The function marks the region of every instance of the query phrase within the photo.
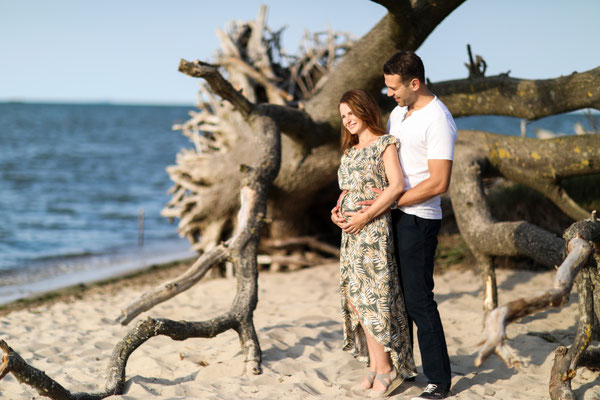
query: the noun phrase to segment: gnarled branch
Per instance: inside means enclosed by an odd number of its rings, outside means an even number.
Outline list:
[[[140,322],[132,329],[126,335],[115,347],[108,365],[105,385],[103,390],[95,393],[72,393],[42,371],[30,365],[3,340],[0,340],[0,348],[4,353],[3,362],[0,368],[0,380],[10,372],[19,382],[31,385],[40,395],[56,400],[99,400],[110,396],[122,394],[125,386],[126,366],[129,357],[136,349],[150,338],[161,335],[180,341],[190,338],[211,338],[230,329],[239,330],[239,320],[231,312],[208,321],[198,322],[174,321],[167,319],[158,319],[148,318]]]
[[[488,314],[485,327],[487,337],[475,360],[475,365],[480,366],[490,355],[494,353],[504,361],[507,366],[518,368],[525,363],[512,348],[505,343],[507,325],[525,316],[550,307],[560,307],[567,303],[573,284],[577,285],[579,308],[579,314],[577,330],[572,346],[568,350],[561,346],[556,351],[549,384],[550,396],[552,400],[576,400],[570,386],[571,379],[575,376],[577,367],[582,366],[597,369],[600,365],[600,357],[597,349],[587,350],[592,338],[597,316],[594,307],[594,286],[598,279],[598,262],[600,258],[598,251],[600,243],[600,224],[594,212],[591,218],[574,223],[564,233],[568,255],[558,269],[555,277],[553,287],[535,296],[512,301],[493,310]]]
[[[192,287],[203,278],[210,268],[216,264],[222,262],[229,256],[230,252],[228,248],[231,244],[232,239],[226,243],[220,245],[202,255],[189,269],[179,276],[152,289],[131,302],[121,311],[121,315],[115,320],[123,325],[126,325],[143,312],[151,309],[156,305],[161,303]]]
[[[586,108],[600,109],[600,67],[588,71],[550,79],[540,80],[532,80],[512,78],[505,74],[496,76],[439,82],[433,84],[429,87],[446,105],[454,117],[474,115],[504,115],[534,120],[548,116]]]
[[[582,266],[586,264],[591,253],[592,249],[588,242],[580,238],[575,238],[568,242],[569,254],[558,270],[555,278],[553,287],[534,297],[514,300],[491,311],[486,318],[485,326],[487,337],[475,360],[475,365],[480,366],[491,354],[495,354],[504,361],[507,366],[514,366],[518,368],[523,362],[505,342],[506,336],[506,326],[512,322],[538,311],[551,307],[556,307],[564,305],[571,290],[574,278]]]
[[[204,78],[209,84],[213,92],[217,94],[234,105],[234,106],[244,117],[248,117],[252,111],[253,105],[241,94],[234,89],[229,82],[224,79],[218,71],[216,66],[197,60],[190,62],[181,58],[178,70],[183,73],[191,77]]]

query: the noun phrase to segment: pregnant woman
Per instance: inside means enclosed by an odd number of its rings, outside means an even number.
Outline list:
[[[369,94],[362,90],[350,90],[341,97],[339,109],[342,121],[341,141],[343,154],[338,172],[339,185],[343,192],[336,206],[332,211],[332,221],[342,229],[340,268],[341,273],[340,288],[344,329],[344,350],[350,352],[358,359],[367,363],[370,371],[360,385],[376,396],[387,396],[405,379],[416,375],[412,354],[403,299],[393,258],[393,247],[389,209],[403,191],[403,176],[398,157],[396,138],[385,133],[377,105]],[[359,202],[374,199],[376,195],[372,188],[384,190],[366,212],[360,212]],[[346,217],[343,222],[337,222],[333,215]]]

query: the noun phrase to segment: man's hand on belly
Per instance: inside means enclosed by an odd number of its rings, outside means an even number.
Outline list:
[[[371,190],[377,194],[378,195],[374,198],[375,199],[362,201],[357,203],[358,206],[364,206],[363,208],[358,211],[361,212],[361,213],[367,211],[370,205],[372,205],[383,192],[383,190],[377,188],[371,187],[370,188]]]

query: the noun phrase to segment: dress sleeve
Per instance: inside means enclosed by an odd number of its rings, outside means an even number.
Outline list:
[[[377,155],[381,156],[385,150],[389,145],[395,145],[397,151],[399,147],[399,143],[396,137],[392,135],[388,134],[386,134],[377,139],[377,143],[376,147]]]

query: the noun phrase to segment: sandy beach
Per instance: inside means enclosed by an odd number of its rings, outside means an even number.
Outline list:
[[[259,375],[242,375],[243,361],[237,334],[231,331],[212,339],[191,339],[180,343],[161,336],[151,339],[134,352],[128,363],[126,393],[110,399],[136,400],[147,399],[350,399],[366,397],[354,387],[366,371],[363,365],[341,350],[342,340],[338,287],[339,265],[333,263],[293,272],[261,273],[259,279],[259,303],[255,315],[255,322],[263,352],[263,373]],[[548,381],[555,348],[559,345],[570,345],[574,334],[577,315],[576,293],[565,308],[548,310],[525,318],[507,328],[510,344],[531,363],[520,372],[506,367],[494,356],[477,369],[473,362],[479,343],[483,340],[480,284],[477,275],[471,270],[451,269],[436,276],[436,295],[446,333],[453,372],[453,399],[548,399]],[[24,309],[11,311],[0,316],[0,336],[26,360],[72,391],[93,391],[104,385],[104,372],[114,346],[133,325],[123,327],[112,322],[130,300],[167,278],[169,272],[161,272],[133,284],[115,283],[57,300],[33,304]],[[150,315],[178,320],[203,320],[219,314],[228,309],[235,291],[235,279],[214,279],[205,281],[139,317]],[[554,272],[498,270],[500,303],[542,291],[552,283]],[[579,399],[600,399],[600,373],[579,369],[573,386]],[[0,383],[0,398],[16,400],[39,398],[37,392],[8,375]],[[403,383],[390,398],[403,399],[419,394],[427,382],[420,374],[415,382]],[[416,362],[420,373],[420,354],[416,347]]]

